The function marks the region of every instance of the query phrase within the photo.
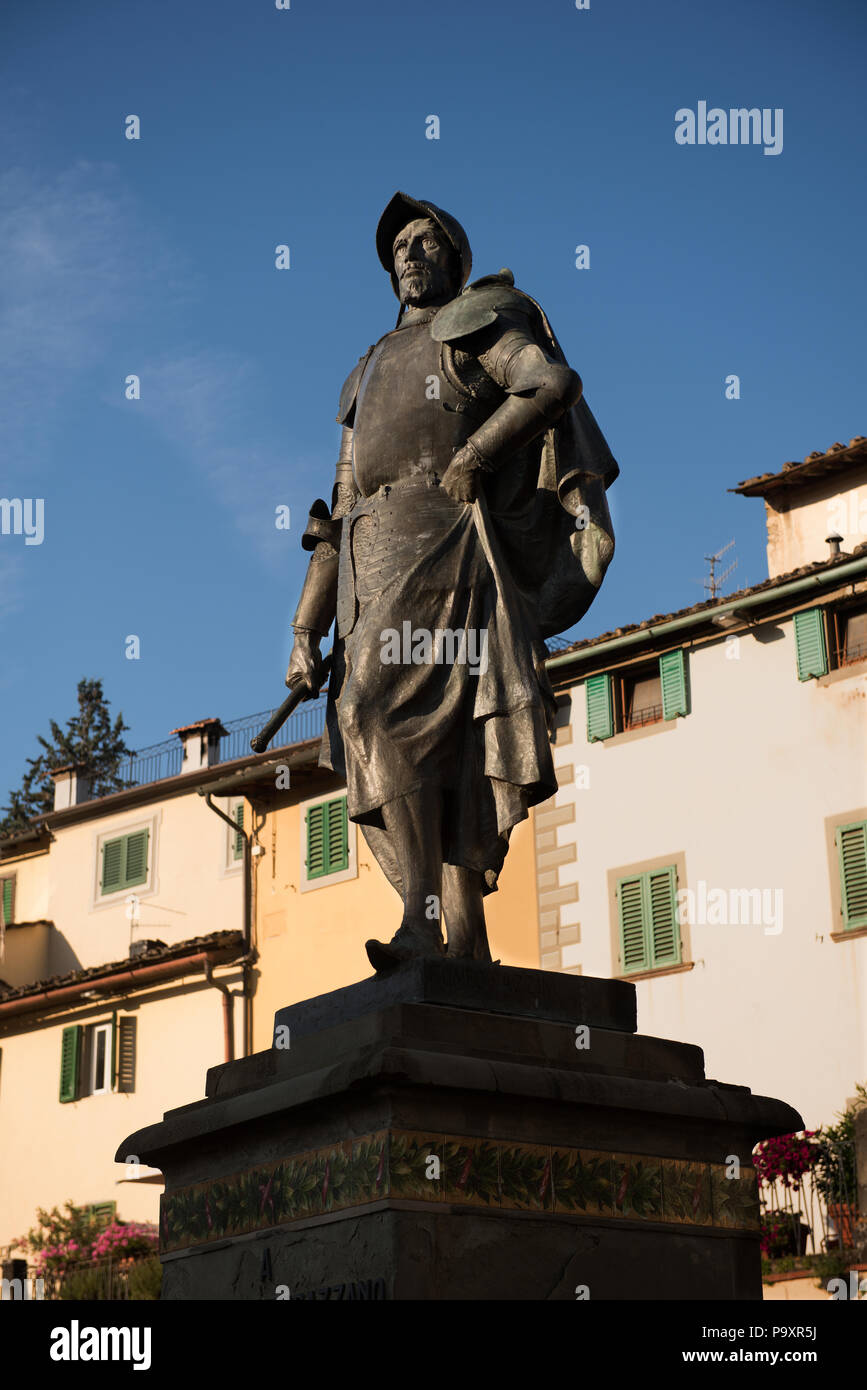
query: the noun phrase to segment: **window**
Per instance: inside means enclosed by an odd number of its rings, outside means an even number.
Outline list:
[[[590,742],[603,740],[621,732],[686,715],[688,710],[684,653],[682,649],[675,649],[650,662],[613,673],[603,673],[589,677],[586,682],[587,716],[587,735]]]
[[[103,1203],[89,1204],[85,1209],[86,1213],[103,1226],[107,1226],[115,1219],[116,1213],[116,1201],[101,1202]]]
[[[681,940],[676,915],[676,894],[677,872],[673,865],[620,878],[616,887],[621,967],[623,975],[663,968],[681,963]]]
[[[0,922],[7,925],[14,920],[15,886],[15,876],[0,878]]]
[[[112,1091],[132,1092],[135,1088],[136,1038],[136,1018],[127,1016],[115,1017],[90,1025],[71,1025],[62,1031],[59,1099],[61,1103],[68,1103],[93,1095],[107,1094]]]
[[[838,669],[867,660],[867,607],[863,606],[838,609],[829,614],[829,630],[832,665]]]
[[[349,866],[347,800],[345,796],[309,807],[306,814],[306,858],[307,878],[313,879],[347,870]]]
[[[89,1074],[89,1094],[93,1095],[104,1094],[111,1089],[111,1045],[112,1025],[109,1023],[96,1026],[88,1030]]]
[[[102,863],[100,886],[102,895],[113,893],[146,883],[147,879],[149,831],[144,829],[117,838],[105,841],[102,846]]]
[[[835,836],[839,859],[841,890],[841,902],[844,930],[867,928],[867,820],[838,827]]]
[[[661,680],[658,667],[654,666],[643,669],[639,668],[633,673],[620,676],[617,681],[619,701],[617,727],[623,730],[661,721],[663,716]]]

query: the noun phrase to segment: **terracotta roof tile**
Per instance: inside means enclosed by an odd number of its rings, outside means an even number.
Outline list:
[[[14,988],[0,989],[0,1000],[4,1001],[74,985],[92,979],[102,978],[150,963],[166,960],[178,959],[207,950],[237,946],[239,955],[244,951],[244,939],[241,931],[223,931],[215,932],[144,952],[138,956],[74,971]]]
[[[783,464],[779,473],[764,472],[740,483],[729,491],[743,495],[757,496],[813,481],[826,475],[845,471],[850,468],[860,467],[867,463],[867,438],[857,435],[846,444],[837,441],[823,451],[816,450],[807,455],[803,461],[790,461]]]
[[[548,655],[559,657],[585,650],[594,646],[630,633],[647,629],[657,624],[703,612],[711,616],[714,609],[731,604],[756,593],[767,591],[771,601],[773,590],[791,581],[818,571],[827,570],[857,558],[867,558],[867,541],[854,548],[851,553],[842,553],[834,558],[817,561],[729,594],[697,603],[688,607],[665,614],[658,614],[634,624],[621,626],[615,629],[564,646]]]

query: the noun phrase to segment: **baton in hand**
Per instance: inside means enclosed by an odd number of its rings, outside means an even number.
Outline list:
[[[314,697],[307,689],[306,683],[299,681],[290,688],[290,693],[259,733],[252,738],[250,745],[252,750],[257,753],[264,752],[275,735],[300,703],[308,699],[318,698],[319,690]],[[333,657],[329,654],[323,659],[320,675],[320,687],[329,674]]]

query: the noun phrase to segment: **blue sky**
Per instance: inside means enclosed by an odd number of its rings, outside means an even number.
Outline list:
[[[583,636],[699,601],[705,554],[736,538],[734,587],[766,578],[762,504],[726,493],[738,480],[867,431],[863,352],[865,187],[864,6],[857,0],[698,3],[694,0],[595,0],[582,12],[569,0],[446,0],[424,7],[387,0],[296,0],[283,12],[267,0],[52,3],[6,0],[0,20],[1,496],[45,499],[44,543],[0,535],[0,805],[51,718],[66,721],[81,677],[99,677],[139,748],[206,714],[231,719],[278,703],[305,561],[298,542],[309,502],[330,492],[339,433],[334,419],[341,382],[366,347],[392,326],[397,306],[372,241],[379,213],[397,187],[451,210],[469,231],[476,276],[510,265],[519,284],[543,304],[623,471],[610,496],[619,549],[600,596],[579,630]],[[783,150],[675,144],[675,110],[708,106],[784,109]],[[274,269],[274,247],[290,245],[291,270]],[[124,399],[127,374],[140,375],[141,401]],[[291,507],[293,530],[274,528],[277,505]],[[141,117],[141,140],[123,138],[127,115]],[[590,270],[574,268],[577,244],[590,245]],[[741,399],[725,400],[727,374],[740,376]],[[140,636],[140,660],[125,659],[127,635]],[[440,117],[440,140],[424,138],[428,115]]]

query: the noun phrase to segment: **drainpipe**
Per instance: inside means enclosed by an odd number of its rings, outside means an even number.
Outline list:
[[[239,828],[236,822],[213,802],[213,793],[199,787],[199,794],[203,796],[209,808],[230,826],[233,832],[241,834],[243,842],[243,931],[245,950],[242,966],[242,1056],[247,1057],[251,1052],[251,977],[252,949],[251,838],[247,831]],[[224,995],[224,1010],[226,1004]]]
[[[219,990],[223,996],[223,1011],[224,1027],[225,1063],[234,1061],[234,1042],[233,995],[228,985],[215,979],[213,973],[213,968],[209,960],[205,965],[204,973],[209,984]]]
[[[867,556],[856,560],[771,588],[685,616],[642,627],[632,632],[600,642],[585,648],[548,658],[544,664],[549,671],[581,660],[594,661],[601,654],[630,647],[652,638],[664,637],[692,626],[697,626],[718,616],[746,610],[784,598],[815,593],[818,587],[836,585],[844,579],[867,575]]]

